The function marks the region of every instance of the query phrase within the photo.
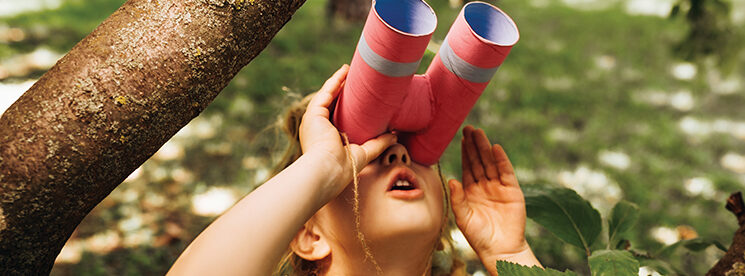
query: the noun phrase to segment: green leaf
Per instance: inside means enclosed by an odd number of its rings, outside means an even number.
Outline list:
[[[544,269],[536,266],[529,267],[513,263],[499,260],[496,264],[497,271],[500,276],[542,276],[546,275],[551,276],[575,276],[577,275],[574,271],[567,270],[563,272],[549,268]]]
[[[641,268],[646,266],[659,273],[662,275],[686,275],[688,274],[678,269],[667,262],[662,260],[657,259],[650,255],[647,251],[635,249],[628,250],[639,263]]]
[[[612,276],[637,275],[640,267],[639,263],[629,251],[619,250],[596,250],[588,259],[590,269],[593,276],[603,276],[607,275]]]
[[[718,241],[712,239],[704,238],[699,238],[684,240],[679,241],[663,248],[655,255],[663,257],[669,257],[678,247],[682,246],[689,250],[698,252],[704,250],[710,246],[713,245],[724,252],[727,252],[727,247],[722,244]]]
[[[602,228],[602,223],[599,212],[587,201],[580,197],[575,191],[565,188],[558,188],[543,186],[523,186],[526,203],[527,216],[550,231],[563,241],[585,250],[587,255],[590,256],[590,247],[596,240]]]
[[[692,251],[700,251],[704,250],[710,246],[715,245],[719,249],[726,253],[727,247],[722,244],[718,241],[712,239],[700,238],[696,238],[694,239],[686,240],[683,246],[688,249]]]
[[[635,224],[639,217],[639,208],[635,204],[622,200],[614,206],[611,212],[611,216],[608,221],[609,245],[614,244],[618,238]]]
[[[656,271],[662,275],[687,275],[684,272],[674,267],[668,263],[664,261],[655,259],[637,259],[641,266],[646,266],[651,268]]]

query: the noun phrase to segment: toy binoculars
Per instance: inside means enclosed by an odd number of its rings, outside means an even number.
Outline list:
[[[407,147],[412,160],[425,165],[431,165],[437,162],[473,106],[519,37],[518,29],[510,17],[495,6],[482,2],[470,2],[464,6],[452,26],[425,74],[415,75],[428,44],[437,24],[437,19],[431,7],[422,0],[374,0],[351,63],[346,82],[337,101],[333,116],[334,125],[341,131],[345,132],[352,143],[362,143],[388,131],[397,131],[400,143]]]

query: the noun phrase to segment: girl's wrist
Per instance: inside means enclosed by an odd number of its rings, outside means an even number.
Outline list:
[[[523,242],[519,247],[512,249],[505,249],[491,248],[479,250],[475,250],[478,256],[482,259],[488,258],[497,259],[501,259],[509,257],[520,253],[524,251],[528,248],[527,242]]]
[[[505,252],[503,253],[483,254],[485,255],[481,258],[487,258],[495,260],[499,260],[510,261],[525,255],[532,255],[532,251],[526,242],[524,246],[518,251]]]
[[[302,154],[296,162],[305,169],[314,172],[312,177],[320,181],[311,181],[319,186],[316,188],[319,198],[323,201],[322,205],[334,198],[343,190],[344,186],[343,184],[345,176],[345,171],[341,164],[339,163],[338,158],[329,152],[314,151]]]
[[[505,261],[527,266],[537,266],[542,268],[542,266],[533,253],[526,240],[518,250],[514,251],[500,253],[478,252],[477,253],[481,261],[487,269],[492,275],[496,275],[496,261]]]
[[[527,241],[524,241],[522,245],[518,249],[509,251],[497,252],[490,252],[484,251],[476,252],[484,265],[491,271],[492,266],[496,272],[496,266],[497,261],[505,261],[527,266],[532,266],[536,265],[540,267],[543,267],[533,253]]]

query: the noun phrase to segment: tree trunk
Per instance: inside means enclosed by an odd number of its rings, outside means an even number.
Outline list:
[[[365,22],[371,6],[371,0],[329,0],[327,8],[328,10],[329,16],[338,16],[350,22],[363,23]]]
[[[130,0],[79,43],[8,109],[0,119],[0,275],[17,274],[32,275],[49,273],[56,256],[70,235],[86,214],[180,129],[203,110],[241,69],[257,55],[305,0]]]

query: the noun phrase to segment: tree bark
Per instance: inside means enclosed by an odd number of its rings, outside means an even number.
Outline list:
[[[338,16],[348,21],[358,23],[364,23],[366,19],[370,9],[371,5],[371,0],[329,0],[327,10],[330,16]]]
[[[44,75],[0,117],[0,274],[36,275],[50,272],[56,256],[70,235],[86,214],[180,129],[203,110],[241,69],[257,55],[305,0],[129,0],[75,47]]]
[[[732,243],[724,256],[707,272],[706,276],[727,275],[745,275],[745,205],[742,196],[740,192],[736,192],[731,194],[726,203],[726,208],[734,214],[738,221],[739,227],[734,235]]]

